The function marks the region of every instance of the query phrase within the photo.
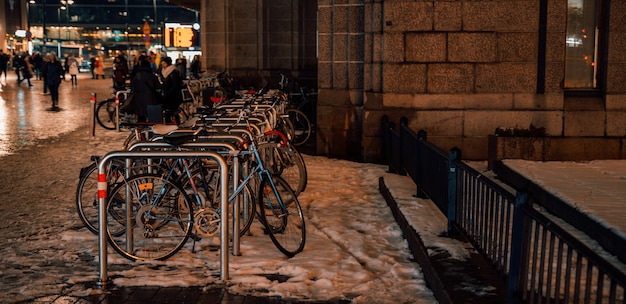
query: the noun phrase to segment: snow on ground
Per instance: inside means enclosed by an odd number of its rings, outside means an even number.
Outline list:
[[[448,239],[436,237],[446,228],[445,219],[430,202],[412,197],[415,188],[409,178],[386,173],[386,166],[304,155],[308,171],[308,187],[299,197],[306,217],[307,240],[304,251],[290,259],[282,255],[262,232],[258,223],[253,226],[252,234],[241,239],[241,256],[229,256],[229,279],[225,284],[231,293],[312,300],[350,299],[355,303],[402,303],[432,303],[436,302],[425,282],[419,265],[415,263],[399,228],[378,189],[378,180],[382,175],[395,197],[406,207],[427,245],[444,248],[462,259],[465,252]],[[88,288],[98,279],[98,239],[83,226],[76,213],[74,195],[80,168],[89,164],[89,155],[101,155],[119,148],[126,134],[99,129],[95,138],[91,138],[86,130],[80,129],[71,133],[42,141],[17,153],[0,157],[0,226],[2,245],[0,252],[0,301],[12,302],[61,293],[76,296],[83,296],[102,291]],[[214,286],[219,283],[219,252],[210,239],[195,243],[195,253],[191,251],[192,242],[173,257],[163,262],[130,262],[109,248],[108,274],[114,284],[121,286]]]

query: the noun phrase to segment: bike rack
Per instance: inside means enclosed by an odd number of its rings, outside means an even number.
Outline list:
[[[120,132],[119,131],[120,119],[119,111],[120,103],[120,95],[124,95],[124,100],[126,100],[128,96],[131,92],[130,90],[121,90],[116,92],[115,93],[115,109],[116,123],[117,121],[116,127],[116,131]]]
[[[98,164],[98,187],[99,221],[99,279],[96,283],[99,287],[104,288],[109,283],[108,272],[107,247],[107,226],[106,199],[108,186],[105,168],[105,165],[114,159],[143,158],[202,158],[213,159],[218,163],[220,172],[220,190],[221,188],[220,206],[221,210],[228,211],[228,196],[227,192],[228,178],[228,170],[226,162],[218,153],[198,151],[194,152],[143,152],[113,151],[105,155]],[[220,279],[223,281],[228,280],[228,256],[227,252],[228,248],[228,212],[221,212],[221,218],[220,261],[221,269]]]
[[[182,148],[198,148],[202,149],[211,148],[223,148],[230,151],[222,153],[229,155],[233,155],[237,153],[237,148],[231,144],[223,142],[191,142],[178,146],[174,146],[167,143],[155,142],[138,142],[129,147],[127,151],[132,151],[136,149],[146,148],[150,149],[171,148],[181,147]],[[239,211],[240,205],[238,201],[233,204],[233,231],[237,233],[233,233],[233,246],[232,253],[235,257],[241,255],[240,248],[239,222],[240,224]],[[239,159],[236,157],[233,158],[233,187],[236,188],[238,187],[240,172]],[[243,142],[243,138],[229,135],[223,135],[223,138],[210,138],[213,139],[234,139]],[[212,151],[219,154],[220,154],[220,151]]]

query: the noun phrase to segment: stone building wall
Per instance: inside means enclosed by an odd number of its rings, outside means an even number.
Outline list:
[[[320,99],[319,123],[318,152],[333,155],[358,155],[367,161],[376,161],[381,155],[379,126],[381,117],[386,115],[396,122],[403,116],[408,117],[412,130],[427,130],[430,140],[445,149],[460,147],[467,159],[486,159],[488,135],[493,134],[496,128],[528,128],[532,126],[545,129],[548,136],[626,136],[624,105],[625,95],[624,36],[624,3],[612,3],[611,10],[608,75],[606,98],[571,98],[565,96],[563,89],[566,17],[567,0],[548,0],[545,46],[545,72],[542,92],[538,93],[538,73],[540,1],[346,1],[319,1],[320,29],[320,47],[328,49],[319,53]],[[363,52],[355,51],[353,44],[344,45],[348,37],[357,43],[362,36]],[[362,62],[363,81],[352,78],[359,76],[356,67]],[[352,20],[343,23],[344,16],[362,18],[362,23]]]
[[[583,137],[605,137],[626,136],[626,1],[610,1],[609,10],[606,90],[602,96],[574,96],[563,90],[567,9],[567,0],[484,0],[462,1],[370,0],[244,0],[240,1],[202,0],[204,66],[210,69],[234,71],[267,82],[275,72],[289,70],[296,78],[305,74],[317,76],[318,96],[316,148],[319,154],[375,161],[381,158],[380,119],[385,114],[395,121],[405,115],[414,130],[424,129],[432,142],[445,149],[460,147],[466,159],[487,159],[487,138],[498,128],[544,128],[548,136]],[[545,8],[545,24],[541,17]]]
[[[293,77],[315,77],[317,73],[316,42],[315,38],[317,5],[315,1],[297,0],[240,0],[236,1],[216,0],[201,1],[201,13],[203,54],[202,63],[204,68],[213,72],[228,71],[233,76],[243,80],[247,86],[262,86],[277,79],[277,72],[281,72]]]

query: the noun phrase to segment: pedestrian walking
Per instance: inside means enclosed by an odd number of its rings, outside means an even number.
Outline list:
[[[14,52],[13,57],[12,55],[13,59],[12,64],[16,74],[18,84],[21,80],[21,71],[23,64],[23,58],[22,54]]]
[[[182,97],[182,88],[183,82],[180,73],[172,63],[171,57],[165,57],[161,59],[162,94],[163,96],[163,102],[162,106],[165,113],[164,117],[167,122],[171,122],[171,116],[176,116],[176,123],[179,124],[177,112],[179,107],[183,100]]]
[[[94,55],[90,54],[89,57],[90,66],[90,70],[92,77],[92,79],[95,79],[95,71],[96,57]]]
[[[103,80],[105,78],[104,73],[104,60],[100,57],[96,57],[94,65],[95,65],[95,71],[94,69],[95,75],[95,79],[98,79],[100,76]]]
[[[72,84],[72,87],[77,87],[77,76],[79,72],[78,66],[78,62],[74,55],[70,55],[70,56],[67,60],[69,61],[68,66],[68,71],[70,75]]]
[[[33,76],[33,66],[31,62],[31,58],[30,55],[25,55],[23,59],[23,64],[21,70],[22,77],[18,82],[19,85],[22,81],[27,80],[28,86],[31,87],[33,86],[30,80]]]
[[[4,73],[4,79],[5,77],[4,83],[6,83],[7,73],[8,66],[9,64],[10,56],[1,49],[0,50],[0,78]]]
[[[40,71],[42,67],[44,62],[44,58],[40,52],[35,52],[31,57],[31,62],[33,66],[36,81],[37,80],[41,80],[41,75]]]
[[[45,80],[48,86],[50,93],[52,101],[52,106],[51,110],[55,111],[59,111],[58,103],[59,97],[59,93],[58,89],[62,79],[64,71],[63,67],[59,59],[54,52],[50,52],[50,61],[46,63],[42,69],[42,72],[45,76]]]
[[[48,91],[48,85],[46,79],[46,75],[43,71],[44,66],[49,62],[51,61],[51,55],[52,54],[48,53],[44,56],[44,58],[40,73],[43,84],[43,95],[50,95],[50,93]]]

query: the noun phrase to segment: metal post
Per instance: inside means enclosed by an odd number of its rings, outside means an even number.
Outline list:
[[[105,168],[110,161],[115,158],[121,158],[125,159],[134,158],[207,158],[214,159],[218,164],[220,173],[221,205],[220,203],[221,210],[226,211],[221,213],[221,238],[220,242],[221,266],[221,281],[228,280],[229,275],[228,270],[228,243],[229,245],[228,230],[228,170],[225,160],[218,153],[202,151],[194,152],[178,152],[174,151],[164,152],[143,152],[113,151],[104,156],[98,164],[98,192],[99,214],[99,277],[96,283],[99,287],[104,288],[109,282],[107,270],[108,266],[107,255],[107,215],[105,206],[108,186]]]
[[[522,262],[524,258],[524,240],[526,236],[526,217],[523,208],[528,202],[528,195],[524,192],[517,192],[516,197],[513,218],[513,222],[511,244],[511,251],[509,263],[509,270],[507,292],[507,303],[519,303],[522,277]]]
[[[92,137],[95,137],[96,117],[97,113],[96,112],[96,93],[94,92],[91,93],[90,101],[91,107],[92,109],[90,117],[91,127],[90,133]]]
[[[457,148],[454,148],[449,151],[448,168],[449,166],[448,177],[448,207],[447,205],[448,236],[453,235],[454,233],[453,228],[453,224],[456,220],[457,196],[457,184],[458,172],[456,164],[456,160],[461,159],[461,150]]]

